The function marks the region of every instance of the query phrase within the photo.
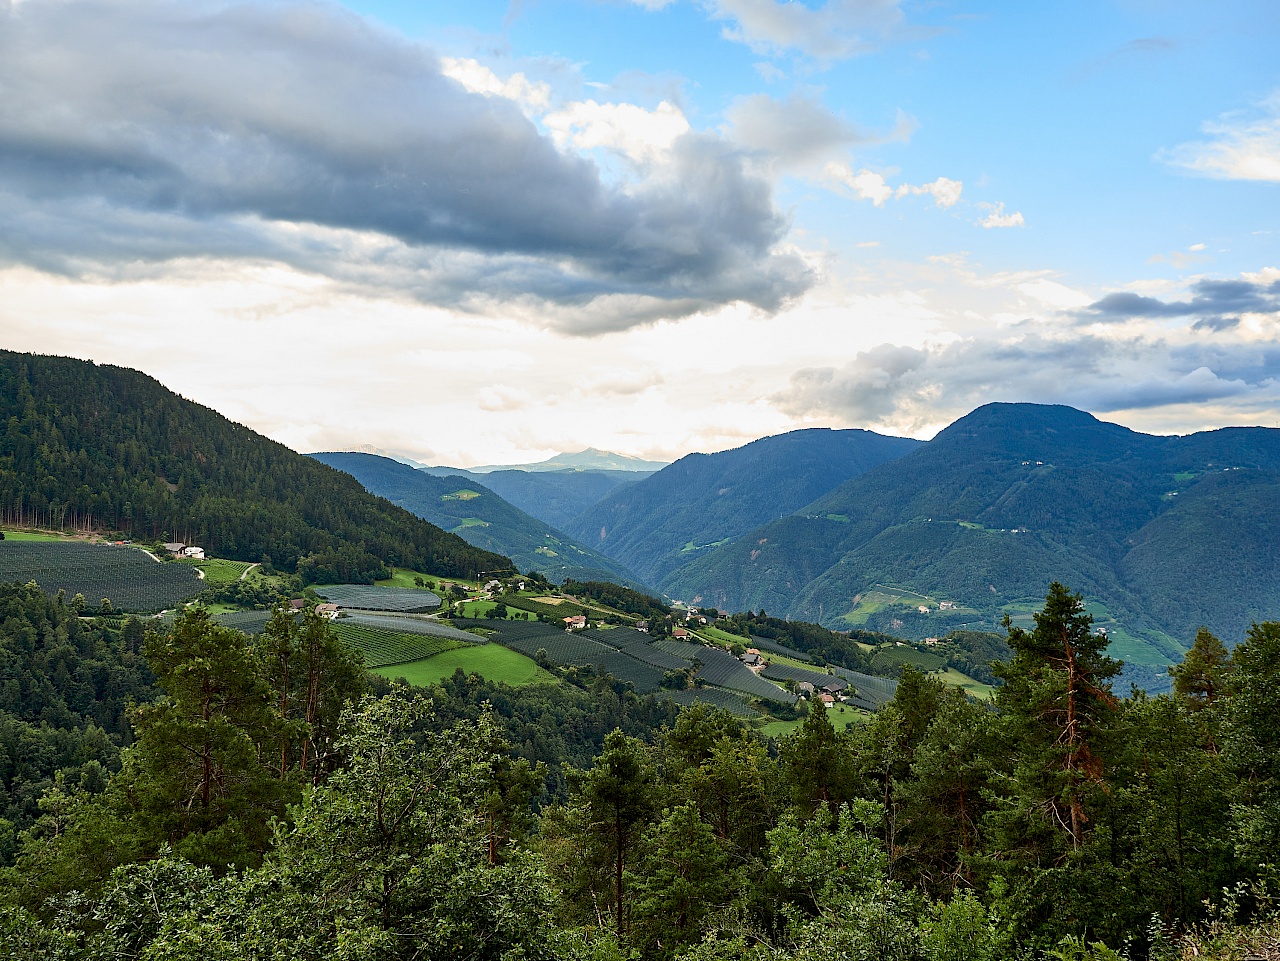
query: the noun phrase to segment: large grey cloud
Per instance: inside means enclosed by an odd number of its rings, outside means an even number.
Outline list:
[[[1085,323],[1108,322],[1121,322],[1137,318],[1166,318],[1197,317],[1196,329],[1223,330],[1235,327],[1239,319],[1228,315],[1246,313],[1280,314],[1280,281],[1267,283],[1233,279],[1205,279],[1192,284],[1192,298],[1180,301],[1165,301],[1128,292],[1119,292],[1108,295],[1078,313],[1077,317]]]
[[[857,354],[844,364],[803,369],[793,374],[789,387],[772,398],[774,404],[791,415],[834,414],[854,424],[885,422],[919,427],[936,421],[940,414],[958,414],[991,401],[1028,401],[1066,404],[1098,413],[1213,402],[1251,406],[1280,399],[1280,345],[1238,342],[1172,343],[1161,339],[1104,337],[1086,334],[1050,335],[1028,324],[998,336],[970,338],[921,349],[886,344]]]
[[[235,6],[143,0],[27,0],[0,6],[0,257],[50,270],[121,272],[145,263],[195,256],[277,259],[362,284],[381,284],[439,305],[482,308],[512,302],[567,330],[593,333],[741,301],[772,311],[805,290],[812,279],[802,260],[778,250],[788,228],[765,182],[746,172],[741,154],[717,137],[692,133],[677,141],[668,164],[627,185],[607,182],[593,162],[561,151],[511,102],[470,92],[443,74],[434,53],[333,7],[319,4]]]

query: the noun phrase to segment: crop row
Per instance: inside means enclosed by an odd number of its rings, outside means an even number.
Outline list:
[[[374,628],[380,628],[401,633],[447,638],[470,643],[485,643],[485,639],[481,636],[460,630],[447,624],[432,620],[408,616],[396,616],[392,614],[371,614],[352,612],[339,618],[336,624],[351,624]]]
[[[653,645],[642,641],[634,641],[619,648],[622,652],[640,661],[666,671],[682,670],[690,666],[691,661],[659,649]]]
[[[401,664],[424,659],[460,646],[461,642],[455,639],[419,634],[411,634],[347,623],[338,623],[335,628],[337,634],[345,642],[363,653],[366,666],[372,668]]]
[[[879,670],[887,670],[909,664],[925,672],[939,670],[946,666],[946,659],[940,655],[917,650],[909,646],[896,646],[878,649],[872,657],[872,666]]]
[[[33,580],[50,596],[62,591],[69,600],[79,593],[90,608],[97,609],[103,597],[110,599],[114,608],[127,611],[148,612],[174,607],[200,592],[205,586],[190,565],[158,562],[136,548],[76,543],[3,541],[0,545],[0,582],[26,583]]]
[[[610,635],[619,640],[639,632],[619,630],[570,633],[545,625],[524,622],[486,621],[482,624],[495,630],[494,641],[533,658],[542,649],[551,663],[563,666],[590,667],[610,674],[619,680],[632,683],[638,692],[645,693],[656,690],[661,682],[664,669],[593,638],[603,635]]]
[[[742,695],[717,688],[701,688],[697,689],[669,692],[662,692],[662,696],[687,707],[700,703],[722,709],[741,717],[759,716],[757,712],[752,709]]]
[[[704,651],[709,650],[704,645],[667,639],[654,640],[650,646],[655,649],[675,656],[687,662],[691,662],[695,659],[700,659]]]
[[[838,667],[832,669],[839,676],[849,681],[853,689],[852,692],[846,692],[855,705],[872,711],[876,710],[893,699],[896,693],[897,681],[892,679],[872,676]]]
[[[816,685],[820,685],[833,679],[830,674],[799,668],[771,661],[764,669],[762,673],[765,677],[775,680],[790,680],[796,682],[806,682]]]
[[[699,656],[702,665],[695,677],[708,684],[742,692],[754,697],[785,703],[794,703],[796,698],[763,678],[759,677],[747,668],[732,654],[715,648],[704,648]]]
[[[440,607],[440,598],[434,593],[422,589],[345,584],[319,586],[315,588],[317,594],[340,607],[376,611],[407,612],[425,612]]]
[[[567,636],[565,630],[533,621],[523,621],[492,619],[469,619],[455,618],[454,623],[461,627],[478,627],[493,633],[493,640],[506,646],[513,646],[514,641],[522,643],[527,639],[545,641]]]
[[[768,638],[752,635],[751,640],[751,645],[762,651],[783,655],[804,662],[811,662],[811,657],[807,654],[785,646]]]

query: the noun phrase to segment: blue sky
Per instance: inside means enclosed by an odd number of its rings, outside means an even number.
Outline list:
[[[924,437],[979,404],[1000,399],[1071,404],[1140,429],[1178,433],[1230,424],[1280,422],[1280,6],[1270,2],[971,2],[714,0],[281,3],[28,0],[0,4],[0,222],[0,325],[8,347],[68,353],[145,369],[172,387],[301,450],[372,446],[448,464],[516,462],[590,446],[667,459],[801,426],[856,426]]]

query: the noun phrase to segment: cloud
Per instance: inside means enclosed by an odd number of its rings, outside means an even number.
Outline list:
[[[796,417],[833,416],[855,425],[886,423],[917,427],[994,401],[1060,403],[1099,413],[1265,395],[1274,399],[1280,374],[1280,351],[1270,351],[1264,362],[1255,363],[1256,352],[1239,349],[1212,357],[1191,348],[1175,349],[1163,342],[1134,339],[1120,342],[1097,336],[1055,337],[1039,331],[1025,331],[1004,339],[976,337],[918,349],[887,344],[859,353],[845,365],[802,369],[793,375],[789,387],[770,398],[782,411]]]
[[[1157,160],[1217,179],[1280,182],[1280,90],[1258,104],[1253,114],[1233,113],[1203,125],[1203,130],[1211,139],[1183,144],[1157,153]]]
[[[883,206],[886,201],[892,198],[902,198],[913,195],[928,195],[933,197],[937,208],[950,208],[959,202],[963,188],[963,182],[940,176],[936,181],[920,185],[903,184],[895,188],[890,187],[884,175],[865,169],[855,171],[848,165],[833,161],[825,165],[822,172],[828,181],[851,190],[858,199],[870,200],[877,206]]]
[[[903,26],[905,19],[898,0],[829,0],[820,7],[812,8],[803,3],[774,0],[708,0],[707,6],[713,19],[727,22],[721,34],[727,39],[745,44],[758,54],[775,55],[792,49],[818,60],[840,60],[869,52]]]
[[[1003,202],[994,204],[981,202],[977,205],[988,210],[988,215],[978,223],[985,229],[1019,227],[1026,225],[1021,211],[1005,215]]]
[[[1182,301],[1165,301],[1128,292],[1118,292],[1109,294],[1078,312],[1076,316],[1085,323],[1114,323],[1137,319],[1152,319],[1190,317],[1197,318],[1193,326],[1196,330],[1222,331],[1236,327],[1240,319],[1228,315],[1250,314],[1271,315],[1280,323],[1280,279],[1202,279],[1191,286],[1192,297]]]
[[[771,312],[806,290],[814,278],[804,260],[783,246],[789,223],[774,207],[769,184],[749,171],[741,151],[712,135],[689,132],[671,141],[667,163],[630,184],[609,184],[595,162],[560,147],[525,115],[543,91],[526,80],[492,78],[466,61],[441,62],[432,52],[335,8],[317,5],[224,6],[154,0],[0,4],[0,151],[0,259],[73,275],[130,275],[179,258],[278,261],[356,284],[370,284],[441,306],[481,309],[519,301],[535,320],[571,332],[598,332],[743,302]],[[579,123],[566,122],[566,144],[598,138],[608,110]],[[630,301],[645,305],[636,317],[619,308]]]
[[[604,148],[616,151],[638,165],[647,166],[667,158],[676,140],[691,130],[682,110],[667,101],[662,101],[652,112],[634,104],[600,103],[590,100],[568,104],[541,117],[543,126],[550,130],[557,145],[583,150]]]
[[[898,187],[896,193],[897,197],[926,194],[933,196],[937,207],[948,208],[959,202],[963,188],[963,182],[944,177],[940,177],[933,182],[917,186],[905,185]]]
[[[749,149],[776,157],[786,163],[802,162],[821,157],[836,149],[877,139],[830,111],[816,98],[795,92],[783,102],[762,93],[739,98],[731,104],[726,113],[728,124],[727,137]]]

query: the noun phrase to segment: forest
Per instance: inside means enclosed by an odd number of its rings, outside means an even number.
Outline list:
[[[1156,698],[1111,689],[1118,669],[1076,595],[1054,583],[1032,629],[1007,628],[1008,657],[991,668],[1002,683],[991,706],[905,667],[894,698],[867,723],[839,728],[817,703],[793,736],[766,740],[726,712],[642,698],[612,679],[516,690],[461,674],[426,690],[395,686],[370,675],[322,618],[275,615],[262,637],[250,638],[190,609],[164,631],[145,630],[137,620],[81,619],[31,585],[0,587],[0,767],[5,809],[0,831],[0,949],[5,957],[67,959],[742,959],[1234,959],[1276,944],[1274,853],[1280,836],[1280,623],[1256,624],[1232,651],[1204,630],[1174,673],[1174,691]]]

